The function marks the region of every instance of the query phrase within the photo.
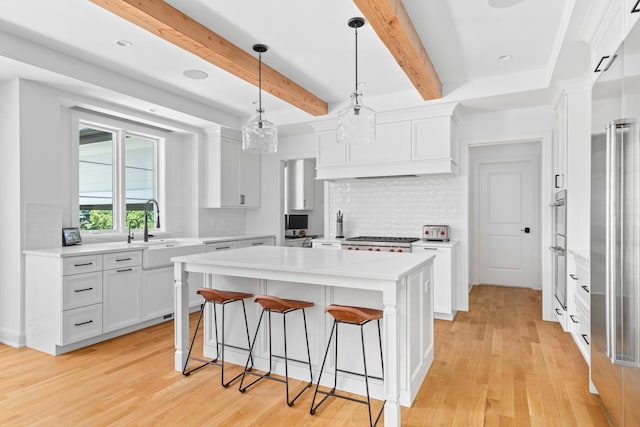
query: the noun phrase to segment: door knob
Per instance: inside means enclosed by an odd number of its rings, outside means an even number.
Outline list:
[[[521,231],[522,231],[527,234],[531,233],[530,232],[530,227],[526,227],[520,230]]]

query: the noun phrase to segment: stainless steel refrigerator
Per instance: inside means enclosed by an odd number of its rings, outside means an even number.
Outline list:
[[[607,125],[606,132],[592,135],[591,224],[591,369],[592,379],[608,412],[611,422],[616,426],[640,426],[640,119],[622,119],[613,121]]]

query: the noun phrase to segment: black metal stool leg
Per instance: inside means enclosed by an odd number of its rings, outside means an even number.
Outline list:
[[[214,327],[215,331],[216,347],[215,345],[216,351],[216,355],[214,359],[211,361],[216,362],[217,362],[219,358],[220,355],[219,350],[219,341],[218,332],[217,311],[217,304],[218,303],[214,302],[212,304],[212,308],[214,316]],[[223,318],[223,326],[224,324],[224,316]],[[224,336],[222,341],[224,342]],[[224,315],[224,310],[223,312],[223,317]]]
[[[239,392],[243,393],[252,385],[262,379],[261,375],[255,380],[244,387],[243,386],[244,381],[247,373],[250,373],[249,369],[249,364],[252,359],[251,355],[259,332],[261,323],[264,315],[265,310],[263,309],[260,316],[256,329],[253,340],[250,345],[249,352],[249,356],[248,356],[239,386]]]
[[[331,345],[331,341],[333,337],[334,331],[336,328],[337,322],[334,320],[330,335],[328,342],[323,359],[317,382],[316,388],[313,396],[311,405],[310,410],[310,414],[313,415],[315,414],[317,408],[328,398],[331,393],[335,391],[335,383],[333,389],[327,394],[325,396],[318,404],[318,405],[314,407],[315,400],[318,393],[318,390],[320,386],[321,380],[329,350]]]
[[[194,333],[185,363],[182,371],[183,375],[188,376],[192,372],[202,367],[207,365],[209,363],[205,363],[200,366],[189,371],[187,369],[189,363],[190,357],[197,335],[198,330],[202,319],[205,306],[205,301],[201,305],[200,315],[198,319]]]
[[[287,343],[286,330],[286,314],[291,312],[284,312],[283,315],[284,341],[284,349],[285,371],[285,382],[286,386],[287,402],[288,406],[292,407],[297,399],[301,396],[304,391],[312,386],[312,371],[310,359],[310,354],[307,331],[306,322],[305,309],[299,309],[302,311],[303,315],[306,343],[307,347],[309,370],[310,368],[310,379],[309,383],[305,385],[295,397],[291,401],[289,398],[289,388],[288,365]],[[291,310],[296,312],[297,310]]]
[[[248,347],[252,346],[251,345],[251,342],[249,334],[249,333],[246,310],[244,300],[241,300],[243,309],[244,318],[246,330],[247,342]],[[249,368],[250,369],[250,371],[253,366],[253,361],[252,354],[250,351],[249,355],[250,361],[251,359],[251,364]]]
[[[360,325],[361,338],[362,350],[364,370],[365,385],[366,389],[367,401],[368,410],[370,422],[370,425],[373,426],[372,414],[371,413],[371,405],[369,389],[368,380],[368,376],[366,360],[365,344],[364,341],[363,325]]]

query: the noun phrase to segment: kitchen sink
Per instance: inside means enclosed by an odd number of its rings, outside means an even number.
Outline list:
[[[205,245],[197,242],[187,242],[175,240],[168,240],[157,240],[146,242],[137,242],[137,246],[142,246],[146,248],[143,251],[142,265],[144,269],[151,269],[172,266],[173,264],[170,260],[172,257],[205,252]]]

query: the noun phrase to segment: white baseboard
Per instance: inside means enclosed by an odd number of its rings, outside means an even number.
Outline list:
[[[26,344],[25,334],[18,331],[0,327],[0,343],[13,347],[17,348],[24,347]]]

